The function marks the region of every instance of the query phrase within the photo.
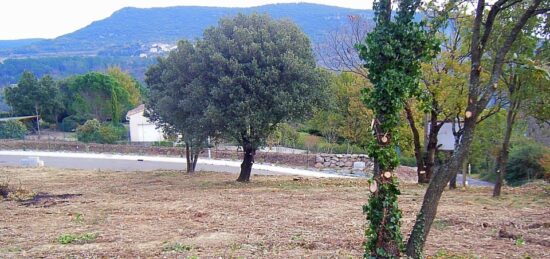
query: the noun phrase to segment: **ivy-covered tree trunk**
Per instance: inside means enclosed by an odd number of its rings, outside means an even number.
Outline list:
[[[375,161],[375,169],[373,177],[370,181],[370,190],[371,194],[368,204],[362,208],[370,224],[366,232],[365,252],[364,257],[367,258],[373,257],[378,258],[399,258],[403,249],[403,243],[400,228],[401,211],[398,206],[398,196],[400,193],[397,180],[393,171],[397,164],[389,161],[395,161],[395,146],[391,140],[394,134],[390,131],[383,134],[377,134],[377,141],[376,146],[371,146],[372,154]],[[375,132],[381,132],[382,128],[377,125]],[[377,116],[378,121],[383,120],[383,116]]]
[[[373,124],[374,133],[377,140],[368,146],[368,154],[375,160],[377,167],[369,188],[371,192],[368,204],[362,207],[370,224],[366,231],[365,251],[364,258],[399,258],[404,248],[400,228],[401,212],[398,207],[397,197],[400,193],[397,179],[393,171],[399,165],[396,149],[398,139],[397,128],[400,122],[400,114],[407,100],[417,92],[420,74],[420,60],[429,60],[437,49],[438,43],[424,31],[422,25],[414,21],[414,15],[421,2],[417,0],[405,0],[399,1],[395,17],[392,20],[392,0],[380,0],[374,2],[376,27],[367,37],[364,45],[359,46],[361,58],[365,61],[365,67],[369,71],[368,76],[373,85],[372,89],[367,89],[365,93],[365,104],[373,110],[376,119]]]

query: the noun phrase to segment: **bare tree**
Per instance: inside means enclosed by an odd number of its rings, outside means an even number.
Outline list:
[[[347,23],[330,31],[326,34],[325,39],[322,43],[318,43],[315,48],[316,57],[320,64],[330,70],[335,71],[345,71],[355,73],[367,79],[367,72],[363,65],[362,61],[360,60],[358,51],[355,45],[362,43],[368,33],[372,30],[372,26],[365,17],[357,15],[348,15],[348,19]]]

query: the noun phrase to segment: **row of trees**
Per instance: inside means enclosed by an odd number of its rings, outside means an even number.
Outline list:
[[[519,109],[518,100],[530,100],[524,95],[516,95],[519,83],[515,74],[521,66],[531,72],[521,71],[520,75],[527,75],[541,68],[512,62],[520,57],[520,50],[526,58],[541,52],[535,49],[548,43],[540,44],[541,36],[547,37],[548,31],[540,15],[548,13],[550,5],[539,0],[525,1],[500,0],[488,6],[483,0],[475,1],[475,11],[469,12],[467,6],[455,0],[442,3],[430,3],[425,13],[434,15],[424,22],[416,23],[412,17],[421,5],[421,0],[399,1],[393,17],[392,0],[375,1],[376,25],[374,31],[368,34],[364,45],[360,46],[361,56],[365,61],[369,79],[373,84],[373,89],[366,92],[366,104],[373,109],[376,117],[373,126],[377,142],[369,148],[370,154],[375,160],[377,173],[374,178],[371,198],[365,208],[370,225],[368,230],[365,257],[390,258],[399,257],[404,250],[409,257],[423,258],[423,248],[437,211],[437,206],[444,188],[462,167],[470,151],[477,125],[503,107],[507,109],[507,128],[501,152],[497,160],[499,177],[495,190],[495,196],[499,195],[504,168],[502,163],[507,155],[511,129]],[[416,157],[419,170],[429,185],[405,250],[402,245],[399,218],[401,213],[397,207],[398,186],[391,172],[397,164],[393,146],[401,108],[405,109],[415,140]],[[432,175],[426,174],[426,170],[433,170],[434,153],[437,149],[437,131],[446,120],[455,122],[456,147],[451,158]],[[427,144],[422,150],[413,110],[417,106],[424,107],[431,132],[427,140]],[[438,55],[437,29],[447,33],[450,27],[454,31],[444,51]],[[538,81],[533,81],[534,94],[529,102],[544,104],[548,91],[547,86],[537,88]],[[421,74],[420,62],[424,62],[428,70]],[[452,26],[441,23],[454,16]],[[499,104],[499,97],[507,100],[508,104],[504,105]],[[501,92],[499,85],[503,83],[507,86]],[[426,57],[436,57],[431,63]],[[529,48],[529,40],[536,43]],[[549,116],[543,112],[537,117]],[[525,114],[534,115],[526,109]],[[547,80],[543,75],[538,80]],[[424,84],[418,84],[421,78]]]
[[[218,26],[206,30],[203,38],[193,43],[181,41],[176,49],[148,70],[146,80],[152,91],[148,104],[149,116],[169,131],[183,136],[188,152],[188,171],[193,171],[198,155],[208,136],[222,136],[234,138],[244,149],[244,159],[238,181],[248,181],[255,151],[281,123],[300,119],[310,112],[314,114],[311,121],[329,141],[342,136],[368,148],[369,155],[375,159],[375,175],[371,183],[371,197],[364,209],[370,223],[367,233],[365,257],[394,258],[405,252],[409,257],[420,258],[444,188],[462,167],[470,152],[476,126],[505,108],[512,120],[518,113],[518,99],[528,105],[521,113],[544,120],[548,114],[544,105],[547,100],[545,60],[536,61],[548,43],[529,45],[522,41],[538,43],[547,33],[539,15],[548,12],[548,7],[539,0],[523,1],[500,0],[489,6],[482,0],[475,2],[476,10],[467,9],[467,3],[452,1],[424,5],[418,0],[400,1],[396,6],[389,0],[375,1],[376,26],[363,43],[345,41],[358,37],[338,38],[332,42],[345,45],[332,46],[337,55],[323,60],[340,60],[335,70],[350,70],[332,78],[316,69],[307,38],[292,24],[258,15],[222,19]],[[408,125],[418,168],[419,181],[430,184],[405,249],[399,227],[401,214],[397,202],[400,188],[392,171],[398,164],[396,147],[404,145],[402,127]],[[456,147],[450,159],[436,171],[435,162],[438,149],[437,134],[444,122],[453,122]],[[507,72],[520,71],[520,67],[534,73],[531,95],[516,95],[518,80]],[[415,15],[422,7],[427,19],[419,22]],[[349,46],[360,46],[354,58]],[[520,53],[526,53],[522,63],[510,62],[522,57]],[[515,50],[515,46],[533,47]],[[508,87],[498,87],[503,81]],[[359,94],[366,106],[361,105]],[[521,71],[521,78],[528,72]],[[327,94],[332,97],[327,103]],[[327,84],[327,78],[334,84]]]
[[[120,123],[127,111],[141,103],[144,89],[136,80],[116,67],[108,68],[107,73],[91,72],[86,74],[73,76],[62,80],[57,81],[47,74],[38,80],[32,72],[24,71],[17,85],[5,88],[4,97],[10,108],[10,114],[17,116],[23,116],[34,115],[40,117],[44,122],[60,125],[62,130],[71,131],[87,120],[96,119],[101,122]],[[36,123],[37,131],[41,125]]]
[[[265,15],[254,14],[249,16],[243,15],[222,19],[217,26],[205,30],[203,38],[193,43],[186,41],[179,42],[177,49],[171,52],[168,57],[159,59],[158,64],[150,67],[146,74],[146,81],[151,90],[147,104],[149,117],[160,124],[168,132],[182,135],[187,149],[188,172],[193,172],[199,154],[209,137],[221,136],[234,139],[243,148],[244,156],[238,181],[249,181],[255,153],[258,148],[266,143],[268,136],[283,122],[302,119],[324,100],[327,86],[327,75],[317,68],[308,37],[294,24],[288,21],[276,21]]]

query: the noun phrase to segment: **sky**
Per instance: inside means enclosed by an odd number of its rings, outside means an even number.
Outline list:
[[[228,0],[224,1],[216,0],[96,0],[1,0],[0,5],[0,40],[32,38],[54,38],[72,32],[88,25],[94,21],[109,17],[112,13],[124,7],[140,7],[144,8],[155,7],[180,6],[209,6],[232,7],[246,7],[277,3],[286,3],[307,2],[358,9],[372,9],[372,0],[307,0],[303,1],[295,0]]]

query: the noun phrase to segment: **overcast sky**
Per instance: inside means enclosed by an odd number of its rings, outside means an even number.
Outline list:
[[[124,7],[159,7],[189,5],[202,6],[247,7],[275,3],[285,3],[308,2],[359,9],[372,9],[372,0],[310,0],[306,1],[278,0],[228,0],[224,1],[216,0],[97,0],[0,0],[0,39],[45,38],[53,38],[79,29],[89,24],[93,21],[103,19],[109,16],[114,12]]]

